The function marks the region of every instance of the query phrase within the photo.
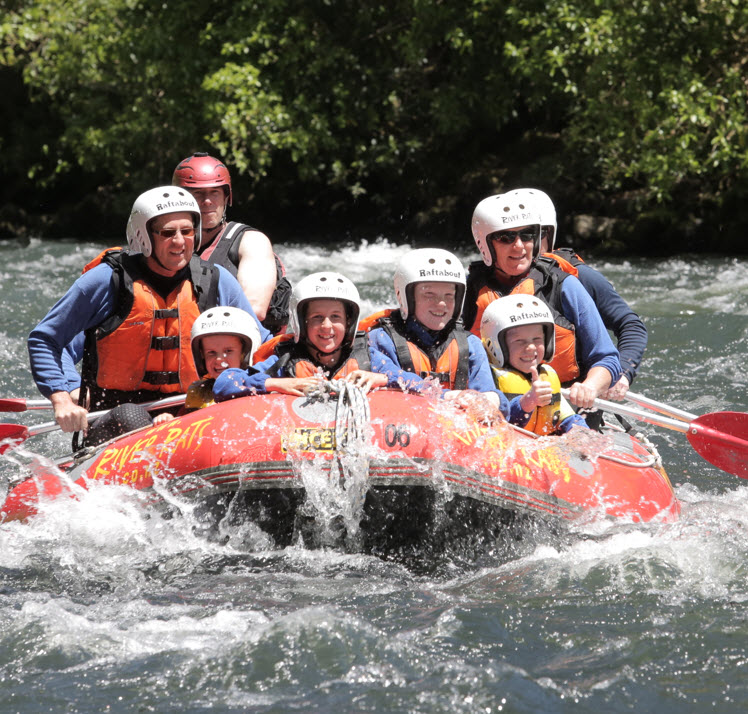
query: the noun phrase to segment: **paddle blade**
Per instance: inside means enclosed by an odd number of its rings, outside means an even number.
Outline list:
[[[23,412],[27,410],[26,399],[18,398],[2,398],[0,401],[0,412]]]
[[[20,424],[0,424],[0,454],[4,453],[9,449],[14,447],[28,438],[29,434],[29,428]]]
[[[29,410],[52,409],[52,405],[50,401],[46,399],[39,399],[37,400],[21,398],[0,398],[0,412],[23,412]]]
[[[718,412],[704,415],[691,422],[687,432],[687,438],[696,451],[705,459],[719,468],[742,478],[748,479],[748,413],[736,412]]]

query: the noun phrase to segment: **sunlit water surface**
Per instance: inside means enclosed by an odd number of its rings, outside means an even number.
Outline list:
[[[132,491],[108,487],[46,505],[41,515],[27,524],[0,524],[0,712],[624,712],[742,711],[748,696],[745,673],[748,662],[748,484],[702,461],[682,434],[644,427],[660,452],[684,508],[678,523],[645,525],[589,523],[558,539],[528,537],[515,551],[470,567],[463,562],[417,571],[367,556],[293,548],[273,550],[259,532],[237,533],[225,546],[210,542],[194,533],[189,512],[166,521],[147,510]],[[748,260],[688,257],[665,260],[604,261],[596,264],[643,317],[651,332],[647,360],[634,387],[648,396],[697,414],[725,410],[748,411]],[[32,241],[29,245],[0,241],[0,390],[3,396],[39,397],[28,372],[25,336],[103,245]],[[382,241],[310,248],[299,243],[280,247],[292,281],[321,268],[342,271],[356,282],[364,299],[363,313],[393,304],[391,277],[397,259],[410,247]],[[69,451],[69,438],[56,433],[29,439],[20,453],[0,463],[4,480],[39,458],[53,458]],[[50,413],[3,415],[5,421],[46,422]]]

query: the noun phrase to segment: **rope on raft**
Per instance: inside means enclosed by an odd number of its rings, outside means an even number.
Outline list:
[[[313,399],[327,400],[332,398],[337,400],[335,419],[335,438],[336,452],[360,452],[359,448],[366,443],[367,430],[370,420],[370,406],[365,392],[359,387],[344,380],[322,381],[319,387],[307,393],[308,398]]]
[[[360,453],[360,447],[366,443],[367,430],[370,420],[370,407],[365,392],[360,388],[348,382],[340,380],[332,387],[338,391],[338,401],[336,413],[336,442],[337,450],[348,450]]]
[[[336,399],[337,403],[335,417],[335,457],[340,477],[346,482],[351,475],[352,459],[356,460],[355,468],[358,470],[364,467],[368,476],[368,458],[365,458],[370,417],[370,406],[365,391],[357,386],[344,380],[323,381],[319,387],[306,395],[311,399]]]

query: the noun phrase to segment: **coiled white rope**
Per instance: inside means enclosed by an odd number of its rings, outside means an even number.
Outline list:
[[[365,392],[359,387],[348,382],[340,380],[335,383],[331,383],[332,387],[338,394],[335,433],[337,451],[356,452],[360,453],[367,436],[367,431],[370,420],[370,406]]]

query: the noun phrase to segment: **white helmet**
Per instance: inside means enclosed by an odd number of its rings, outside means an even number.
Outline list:
[[[152,241],[150,233],[150,222],[158,216],[180,212],[187,212],[193,214],[193,223],[195,227],[195,234],[194,251],[199,250],[201,239],[201,217],[199,205],[193,196],[184,188],[172,186],[161,186],[142,193],[134,202],[128,222],[126,232],[129,247],[131,251],[142,253],[146,258],[152,254]]]
[[[246,368],[251,364],[254,353],[262,340],[256,320],[247,312],[239,308],[219,306],[208,310],[199,315],[192,327],[191,334],[191,346],[198,375],[202,376],[207,372],[201,349],[201,339],[209,335],[224,334],[238,336],[243,344],[243,349],[241,365]]]
[[[345,305],[348,322],[345,338],[346,343],[352,344],[357,330],[360,312],[360,299],[358,291],[354,284],[346,277],[336,272],[318,272],[305,277],[296,284],[291,295],[289,307],[289,330],[294,333],[294,340],[298,343],[305,335],[305,304],[314,299],[333,299],[342,301]]]
[[[464,268],[460,260],[454,255],[446,250],[435,248],[425,248],[411,251],[402,257],[399,262],[394,277],[394,287],[402,318],[407,319],[409,314],[414,312],[413,291],[415,284],[422,282],[442,282],[456,285],[455,305],[453,320],[460,316],[465,294],[466,281]]]
[[[553,357],[555,349],[555,326],[553,314],[548,306],[536,296],[521,294],[513,294],[495,300],[488,305],[483,314],[480,327],[482,341],[492,364],[500,368],[505,366],[508,358],[508,350],[506,342],[506,331],[510,328],[523,325],[538,324],[543,326],[545,352],[544,361],[549,362]]]
[[[555,207],[551,198],[544,192],[538,189],[532,188],[525,188],[521,189],[516,189],[506,194],[516,196],[532,206],[537,213],[539,214],[542,234],[547,234],[548,242],[548,250],[552,251],[554,247],[557,230],[557,220]]]
[[[526,226],[537,226],[538,237],[533,246],[533,258],[538,256],[540,245],[540,228],[541,220],[537,207],[510,192],[510,193],[491,196],[482,200],[476,207],[473,214],[471,227],[475,242],[481,253],[484,263],[488,266],[492,266],[495,261],[492,243],[487,237],[494,232]]]

